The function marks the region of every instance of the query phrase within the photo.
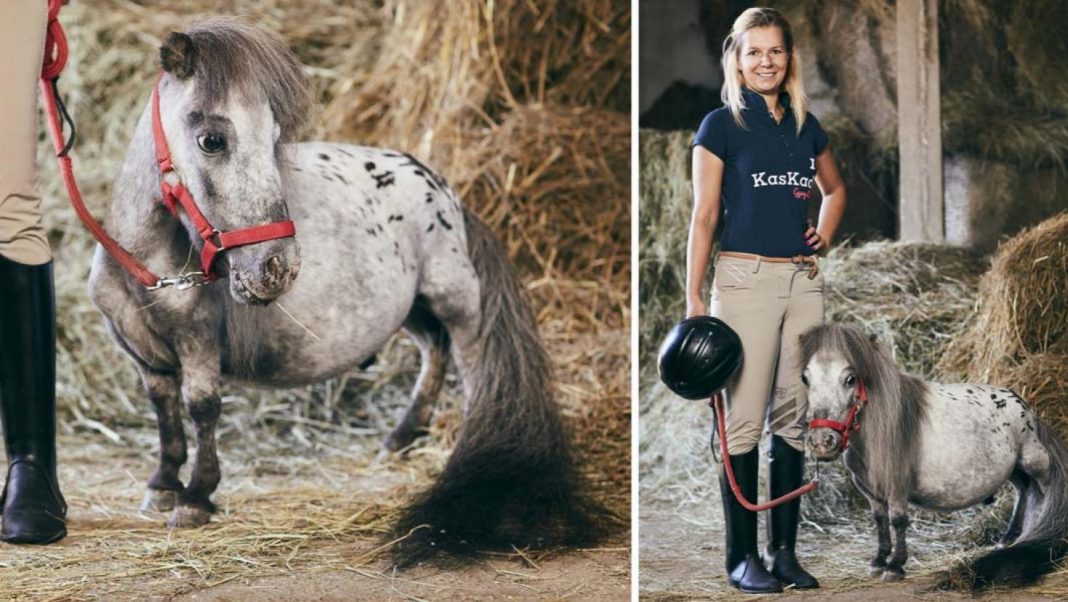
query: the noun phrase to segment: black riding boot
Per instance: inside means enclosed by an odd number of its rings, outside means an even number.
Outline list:
[[[0,539],[12,543],[49,543],[66,536],[65,522],[66,506],[56,479],[55,434],[55,310],[52,264],[28,266],[0,257],[0,411],[8,463],[8,470],[2,498],[2,524]]]
[[[726,523],[726,567],[730,585],[746,593],[773,593],[782,591],[782,586],[765,568],[760,558],[757,546],[757,515],[741,506],[731,490],[725,471],[719,475]],[[748,453],[729,456],[735,478],[745,497],[751,502],[756,500],[759,457],[759,450],[755,448]]]
[[[767,523],[768,541],[765,558],[768,568],[775,577],[785,585],[792,585],[797,589],[811,589],[819,587],[818,581],[800,566],[795,554],[795,548],[801,499],[797,498],[770,510]],[[771,458],[769,464],[769,499],[774,499],[801,486],[804,466],[804,453],[796,450],[780,437],[773,435],[771,445]]]

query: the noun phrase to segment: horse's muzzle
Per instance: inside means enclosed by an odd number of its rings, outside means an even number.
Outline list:
[[[833,430],[826,428],[818,428],[809,430],[808,439],[808,445],[810,453],[814,458],[820,461],[832,461],[837,459],[841,454],[841,435]]]
[[[231,294],[237,301],[252,305],[265,305],[282,296],[292,287],[300,268],[299,248],[295,240],[289,239],[272,244],[258,245],[235,249],[228,251],[230,290]]]

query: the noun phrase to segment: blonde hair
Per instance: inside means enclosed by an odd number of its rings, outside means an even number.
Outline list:
[[[780,89],[789,94],[790,102],[797,126],[797,134],[800,135],[807,113],[807,99],[801,75],[801,59],[794,45],[794,39],[790,24],[780,12],[772,8],[751,8],[746,10],[736,19],[730,32],[724,42],[722,61],[725,83],[722,93],[722,100],[729,108],[736,122],[740,127],[746,128],[741,112],[746,108],[742,94],[743,78],[738,66],[741,36],[749,29],[762,27],[778,27],[782,33],[787,52],[790,58],[785,79]]]

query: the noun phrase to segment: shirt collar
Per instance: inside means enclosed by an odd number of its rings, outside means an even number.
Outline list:
[[[755,92],[742,85],[742,96],[747,111],[755,112],[760,115],[771,119],[765,99],[761,94]],[[780,92],[779,101],[784,110],[784,119],[787,115],[792,114],[789,94],[785,92]]]

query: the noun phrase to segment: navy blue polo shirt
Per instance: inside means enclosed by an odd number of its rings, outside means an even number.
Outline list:
[[[807,202],[815,185],[815,158],[828,146],[828,137],[814,116],[808,113],[800,136],[796,130],[796,121],[786,94],[781,95],[780,103],[785,110],[781,123],[776,123],[761,95],[742,88],[746,108],[742,112],[746,128],[739,127],[727,106],[714,110],[705,117],[693,141],[718,156],[725,164],[721,193],[721,208],[724,224],[720,250],[751,253],[772,257],[791,257],[799,254],[810,255],[815,252],[805,243],[804,232],[807,227]]]

